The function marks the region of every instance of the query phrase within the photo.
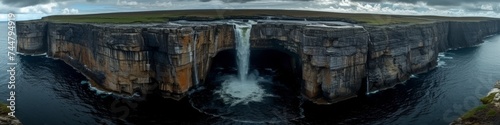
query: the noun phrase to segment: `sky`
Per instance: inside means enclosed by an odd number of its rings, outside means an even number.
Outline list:
[[[137,11],[158,10],[200,9],[282,9],[305,10],[310,10],[349,13],[369,13],[386,14],[409,15],[428,15],[451,16],[474,16],[493,17],[500,18],[500,0],[0,0],[0,21],[6,21],[8,12],[16,14],[16,20],[24,20],[39,19],[44,16],[53,15],[86,14],[100,13]]]

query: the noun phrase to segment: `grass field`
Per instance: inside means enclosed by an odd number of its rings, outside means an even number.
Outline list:
[[[478,21],[491,19],[493,18],[477,17],[451,17],[429,16],[413,16],[391,15],[369,14],[336,13],[330,12],[311,11],[289,10],[222,10],[179,10],[157,11],[130,12],[112,13],[81,15],[58,15],[45,17],[41,19],[47,21],[59,22],[82,23],[155,23],[166,22],[172,20],[211,20],[235,18],[260,18],[264,16],[286,17],[299,19],[301,18],[305,18],[313,20],[331,20],[344,21],[353,23],[373,25],[399,24],[416,23],[451,20],[452,21]]]

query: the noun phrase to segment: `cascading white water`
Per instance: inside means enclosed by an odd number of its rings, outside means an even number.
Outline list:
[[[258,84],[261,82],[268,82],[270,81],[260,77],[258,71],[249,72],[250,46],[250,34],[252,26],[252,22],[240,24],[238,23],[233,23],[234,26],[235,36],[237,67],[238,72],[237,76],[225,76],[221,77],[224,81],[220,90],[216,91],[216,94],[219,94],[226,103],[232,106],[239,104],[248,104],[248,102],[258,102],[262,101],[264,97],[271,96],[273,94],[266,94],[263,88]]]
[[[366,80],[366,95],[369,95],[370,93],[369,87],[370,87],[369,77],[370,75],[368,71],[366,74],[367,75]],[[365,29],[367,28],[362,27],[365,32],[366,32],[369,37],[371,37],[370,31],[369,33],[368,30]],[[367,69],[369,68],[368,65],[368,61],[365,68]],[[368,39],[369,44],[371,44],[371,39]]]
[[[367,76],[366,81],[366,95],[369,95],[370,94],[369,87],[369,76]]]
[[[250,32],[252,25],[253,24],[236,24],[234,25],[235,35],[237,56],[238,74],[240,80],[242,81],[246,81],[247,79],[248,72],[249,68],[250,48]]]
[[[194,41],[194,43],[192,47],[193,47],[193,53],[191,57],[192,57],[193,61],[193,66],[195,81],[194,80],[196,86],[197,85],[199,84],[198,73],[198,69],[197,71],[198,67],[197,67],[198,65],[196,55],[197,38],[199,36],[195,35],[193,36],[195,36]]]

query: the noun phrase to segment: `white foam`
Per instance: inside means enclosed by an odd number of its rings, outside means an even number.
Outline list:
[[[445,56],[449,54],[442,52],[438,54],[437,62],[437,66],[435,67],[442,67],[446,66],[446,64],[445,60],[451,60],[454,58],[450,56]]]
[[[47,53],[35,54],[29,54],[17,52],[15,52],[16,54],[26,56],[26,55],[33,56],[47,56]]]
[[[412,78],[417,78],[419,77],[413,74],[409,77]]]
[[[95,92],[95,95],[101,96],[103,98],[110,96],[112,96],[116,98],[122,98],[131,99],[139,97],[140,97],[142,96],[138,93],[135,93],[131,95],[126,95],[110,92],[103,90],[101,90],[93,86],[87,81],[81,81],[81,84],[84,85],[88,85],[89,89],[94,92]]]
[[[500,92],[500,89],[496,88],[492,89],[487,95],[491,95],[489,94]]]
[[[438,59],[453,59],[453,57],[447,56],[446,57],[447,53],[442,53],[444,52],[438,54]]]
[[[439,54],[438,52],[438,57],[442,57],[446,55],[445,54],[444,52],[440,52]]]
[[[259,84],[263,84],[268,83],[271,81],[259,76],[258,72],[256,71],[248,75],[248,79],[243,81],[241,80],[237,77],[233,75],[231,75],[220,77],[223,79],[225,79],[221,86],[221,88],[215,92],[216,94],[220,95],[223,100],[226,104],[230,104],[232,106],[240,104],[247,104],[250,102],[261,102],[264,98],[265,97],[274,97],[274,95],[266,93],[264,88]]]
[[[446,62],[445,61],[441,61],[439,58],[437,61],[437,64],[438,62],[437,67],[442,67],[446,65]]]
[[[367,95],[374,94],[378,93],[379,91],[380,90],[376,90],[371,92],[370,93],[369,91]]]
[[[90,90],[95,92],[96,95],[111,95],[112,93],[111,92],[107,92],[102,90],[97,89],[97,88],[92,86],[88,81],[82,81],[81,84],[86,85],[84,84],[88,85]]]

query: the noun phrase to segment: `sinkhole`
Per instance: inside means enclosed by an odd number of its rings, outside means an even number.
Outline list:
[[[262,76],[273,76],[273,82],[285,85],[289,88],[294,90],[294,94],[300,94],[300,83],[302,75],[302,68],[300,64],[300,58],[298,58],[298,55],[271,49],[251,49],[249,62],[249,75],[258,72]],[[238,73],[236,54],[234,48],[229,50],[225,50],[220,52],[214,57],[208,74],[206,80],[208,85],[212,81],[217,81],[218,76],[232,74],[237,75]]]
[[[266,122],[264,123],[287,121],[302,117],[302,110],[300,106],[302,102],[301,93],[302,69],[298,55],[277,49],[260,49],[252,48],[249,53],[248,66],[246,77],[242,80],[240,76],[241,62],[237,62],[245,59],[239,59],[241,55],[238,55],[237,49],[232,49],[220,51],[212,60],[205,82],[189,95],[190,101],[193,107],[204,113],[215,116],[242,122],[259,123]]]

